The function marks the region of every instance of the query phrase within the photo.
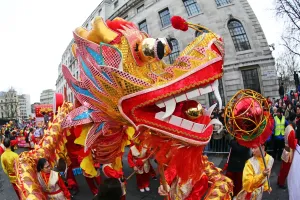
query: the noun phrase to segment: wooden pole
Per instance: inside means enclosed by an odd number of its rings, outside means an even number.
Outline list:
[[[262,149],[261,145],[259,145],[259,149],[262,157],[265,169],[267,169],[266,162],[264,157],[265,157],[263,152]],[[268,187],[270,191],[270,184],[269,175],[267,175]]]
[[[168,192],[168,188],[167,186],[168,184],[165,178],[164,169],[164,168],[162,164],[160,164],[158,165],[159,169],[160,177],[163,187],[166,192]],[[166,197],[166,200],[170,200],[169,195]]]

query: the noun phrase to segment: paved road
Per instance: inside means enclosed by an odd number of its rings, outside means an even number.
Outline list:
[[[126,198],[129,200],[160,200],[164,199],[157,195],[157,190],[159,183],[157,180],[151,180],[151,192],[140,193],[136,186],[136,180],[134,176],[128,181],[127,188],[127,194]],[[271,194],[264,194],[263,200],[288,200],[288,191],[280,189],[276,186],[277,177],[279,170],[280,166],[280,162],[276,161],[274,165],[270,179],[273,190]],[[0,200],[17,200],[17,197],[7,177],[0,166]],[[75,200],[86,200],[94,198],[87,186],[84,178],[81,174],[76,177],[80,187],[80,192],[75,196]],[[211,160],[221,167],[223,166],[225,161],[226,161],[225,157],[221,156],[215,156],[209,155],[210,160]],[[124,165],[124,172],[126,176],[130,175],[132,171],[128,166],[126,157],[125,156]],[[152,164],[156,167],[155,163]],[[19,153],[22,150],[18,150]]]

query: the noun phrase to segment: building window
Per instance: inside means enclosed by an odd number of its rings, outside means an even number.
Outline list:
[[[242,71],[242,76],[244,85],[244,89],[250,89],[255,91],[259,93],[261,93],[260,84],[258,74],[257,68],[253,68],[255,69],[243,70]]]
[[[200,13],[200,10],[198,5],[196,1],[194,0],[183,0],[184,5],[187,11],[189,16],[192,16]]]
[[[240,21],[233,19],[235,20],[230,20],[228,23],[228,28],[234,44],[236,51],[243,51],[251,49],[251,47],[246,33],[243,26]]]
[[[114,8],[117,8],[118,6],[118,0],[116,0],[114,3]]]
[[[176,59],[179,55],[180,51],[178,41],[176,39],[172,39],[171,41],[173,48],[172,52],[169,56],[169,59],[171,65]]]
[[[224,90],[223,86],[222,79],[219,79],[218,81],[219,85],[218,87],[219,91],[222,101],[222,105],[225,106],[225,101]],[[216,103],[218,103],[218,102],[214,94],[214,92],[212,92],[208,94],[209,100],[209,104],[212,105]]]
[[[216,0],[217,7],[218,7],[230,4],[231,2],[231,0]]]
[[[137,13],[139,13],[143,11],[144,9],[144,4],[140,5],[142,6],[137,7]]]
[[[162,27],[165,27],[171,24],[170,17],[169,9],[167,8],[165,8],[165,9],[159,12],[159,14],[161,21]]]
[[[139,28],[140,30],[145,32],[148,33],[147,23],[146,20],[144,20],[138,24],[139,26]]]
[[[102,10],[101,8],[98,12],[98,15],[100,15]]]
[[[122,18],[125,20],[129,19],[128,18],[128,15],[127,15]]]
[[[4,115],[2,111],[1,115],[3,119],[4,117]]]

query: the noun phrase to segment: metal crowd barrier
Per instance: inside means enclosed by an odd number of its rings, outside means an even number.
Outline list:
[[[210,141],[207,145],[204,150],[204,153],[210,154],[208,153],[224,154],[229,153],[230,149],[229,143],[232,138],[227,132],[223,130],[219,133],[218,133],[214,131],[212,137]]]

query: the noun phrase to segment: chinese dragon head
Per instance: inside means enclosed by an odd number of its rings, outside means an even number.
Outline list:
[[[193,40],[180,54],[172,65],[167,65],[162,61],[163,57],[168,56],[172,50],[172,44],[168,38],[152,38],[146,33],[141,31],[132,23],[119,18],[105,23],[100,17],[96,17],[93,22],[93,27],[91,31],[81,28],[77,28],[74,33],[75,44],[73,46],[73,52],[77,59],[80,70],[80,80],[76,80],[64,65],[63,72],[69,86],[82,106],[73,111],[65,120],[63,127],[94,122],[86,141],[88,149],[98,137],[104,134],[108,127],[133,126],[138,130],[142,128],[147,128],[159,133],[163,136],[169,137],[190,145],[203,146],[209,142],[212,132],[212,124],[217,121],[210,121],[210,116],[215,106],[204,110],[202,115],[195,119],[188,119],[183,110],[188,104],[192,105],[195,98],[213,91],[219,102],[220,106],[222,102],[218,90],[218,79],[223,75],[223,64],[224,48],[222,39],[214,33],[203,29],[203,34]]]

